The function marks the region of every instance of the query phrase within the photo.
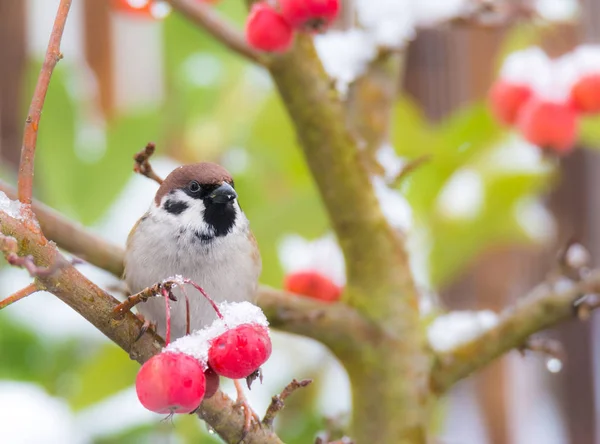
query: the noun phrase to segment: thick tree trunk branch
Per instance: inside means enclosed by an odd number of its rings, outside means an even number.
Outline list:
[[[112,312],[118,301],[91,282],[71,265],[58,269],[52,276],[37,276],[36,281],[40,289],[49,291],[75,310],[130,355],[130,358],[142,363],[161,350],[164,344],[161,338],[150,332],[146,332],[136,341],[142,325],[141,321],[132,313],[128,313],[121,319],[115,320]],[[32,255],[38,267],[49,267],[57,261],[64,260],[53,243],[48,241],[41,233],[29,229],[21,222],[0,211],[0,230],[4,235],[15,237],[19,246],[18,255]],[[212,398],[203,401],[199,414],[227,443],[237,444],[240,440],[244,422],[244,414],[234,407],[233,401],[221,392],[217,392]],[[259,444],[280,444],[281,440],[270,430],[261,428],[256,424],[249,432],[245,442]]]
[[[38,128],[45,99],[53,71],[57,63],[62,57],[60,50],[60,44],[71,4],[71,0],[61,0],[56,17],[43,64],[29,109],[24,131],[24,136],[19,169],[18,191],[20,201],[25,204],[31,205],[34,168],[34,159],[38,132]]]
[[[395,329],[399,319],[410,317],[417,319],[417,298],[401,239],[385,220],[374,192],[366,166],[362,162],[357,144],[347,127],[347,116],[342,102],[324,70],[309,36],[299,35],[294,49],[271,62],[270,70],[294,124],[308,164],[316,181],[347,262],[349,302],[372,319],[391,323],[390,327]]]
[[[250,47],[246,41],[245,36],[236,29],[234,25],[228,22],[214,11],[214,7],[210,4],[195,0],[167,0],[173,7],[187,17],[193,22],[210,34],[217,40],[233,51],[241,55],[249,60],[261,65],[266,65],[268,59],[266,55]]]
[[[498,357],[512,349],[522,347],[531,335],[555,325],[576,315],[575,302],[585,294],[596,293],[600,290],[600,270],[596,270],[586,275],[580,282],[572,282],[565,279],[559,280],[555,283],[546,282],[533,289],[530,294],[519,301],[513,306],[504,310],[496,327],[485,332],[476,338],[450,351],[437,355],[431,375],[431,385],[434,392],[443,393],[459,380],[482,368]]]
[[[417,296],[402,238],[384,218],[374,192],[366,165],[361,160],[361,153],[347,126],[348,119],[345,108],[319,60],[310,36],[299,35],[293,50],[271,61],[269,69],[295,126],[306,159],[318,187],[346,260],[348,281],[344,299],[386,334],[376,341],[366,340],[352,346],[355,350],[342,360],[349,372],[353,389],[353,437],[359,443],[376,442],[421,443],[425,441],[427,390],[422,389],[427,385],[428,360],[420,327]]]

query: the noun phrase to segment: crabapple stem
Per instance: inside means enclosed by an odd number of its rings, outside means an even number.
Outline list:
[[[184,287],[180,287],[185,298],[186,316],[186,335],[190,335],[190,327],[191,323],[190,316],[190,302],[188,294]]]
[[[169,291],[163,286],[161,289],[161,291],[165,301],[166,326],[165,339],[165,346],[168,346],[170,342],[171,330],[171,321],[170,306],[169,301],[170,303]]]
[[[208,295],[204,290],[204,289],[194,282],[192,280],[185,278],[183,282],[191,285],[199,291],[207,300],[212,306],[216,313],[218,317],[222,320],[224,319],[223,316],[214,300],[208,296]]]

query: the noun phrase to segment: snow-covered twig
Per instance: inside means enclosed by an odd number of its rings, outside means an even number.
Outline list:
[[[525,297],[501,313],[495,326],[485,330],[480,334],[450,350],[437,354],[435,364],[430,377],[432,389],[438,393],[444,392],[456,382],[488,364],[496,358],[513,349],[526,346],[529,336],[577,315],[579,304],[584,300],[600,291],[600,268],[587,273],[580,281],[573,281],[566,278],[556,278],[540,284]]]

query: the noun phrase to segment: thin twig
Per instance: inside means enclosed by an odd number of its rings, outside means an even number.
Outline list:
[[[407,176],[432,159],[432,155],[426,154],[416,158],[405,164],[396,177],[390,180],[390,187],[394,188],[398,187]]]
[[[277,414],[285,407],[284,401],[294,392],[298,389],[308,386],[313,381],[309,379],[298,381],[295,379],[287,385],[280,394],[272,397],[272,401],[268,408],[262,421],[263,425],[269,428],[273,428],[273,423]]]
[[[558,341],[552,338],[538,337],[530,337],[519,349],[522,355],[525,355],[526,351],[532,351],[530,352],[540,353],[559,360],[560,361],[565,361],[566,355],[563,345]]]
[[[160,185],[164,181],[154,171],[152,167],[149,162],[149,158],[154,154],[155,148],[155,143],[149,142],[144,149],[134,155],[135,164],[134,165],[134,171],[139,174],[143,175],[155,181]]]
[[[15,253],[9,253],[5,255],[8,263],[12,265],[25,268],[29,273],[31,277],[46,277],[54,275],[58,270],[67,266],[81,263],[80,259],[74,259],[69,261],[60,256],[57,259],[50,267],[40,267],[35,264],[34,257],[30,255],[24,256],[19,256]]]
[[[10,296],[0,301],[0,311],[13,303],[18,301],[40,290],[36,283],[32,283],[27,286],[16,292]]]
[[[32,199],[32,191],[34,168],[34,160],[38,131],[42,110],[52,74],[57,63],[62,57],[60,50],[60,44],[72,0],[61,0],[57,13],[44,61],[35,89],[26,120],[18,177],[18,195],[20,202],[30,206]]]
[[[249,60],[261,65],[266,65],[268,60],[265,55],[251,48],[248,44],[243,34],[236,29],[234,25],[230,23],[218,14],[210,4],[197,1],[198,0],[167,0],[173,7],[209,33],[217,40],[233,51],[241,55]]]

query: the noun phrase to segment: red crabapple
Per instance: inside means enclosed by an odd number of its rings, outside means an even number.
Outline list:
[[[290,274],[286,277],[284,284],[284,288],[288,291],[324,301],[333,302],[339,300],[342,290],[341,288],[328,278],[315,271],[303,271]]]
[[[494,115],[501,123],[509,126],[515,124],[519,113],[523,106],[532,95],[532,91],[529,86],[510,82],[505,80],[498,80],[492,87],[489,93],[489,98],[490,106]]]
[[[578,137],[578,116],[573,107],[565,103],[556,103],[534,98],[525,105],[519,116],[518,122],[518,126],[525,139],[533,144],[562,153],[566,153],[572,149]]]
[[[225,332],[213,340],[209,349],[208,358],[208,365],[219,375],[234,379],[244,378],[255,372],[269,357],[272,351],[272,347],[268,331],[265,327],[257,324],[242,324]]]
[[[582,112],[589,113],[596,113],[600,112],[600,73],[590,74],[582,77],[576,82],[571,91],[571,99],[575,107]]]
[[[340,0],[280,0],[281,13],[286,20],[296,29],[309,32],[321,32],[325,30],[338,15],[340,8]]]
[[[249,44],[254,48],[262,51],[271,52],[285,52],[290,48],[293,41],[294,31],[288,22],[275,9],[266,3],[263,2],[259,3],[255,3],[252,7],[246,23],[246,37]]]
[[[141,366],[136,378],[136,391],[141,404],[147,409],[154,412],[163,414],[180,413],[191,413],[199,406],[205,394],[206,382],[202,365],[193,357],[179,353],[164,352],[152,357]]]

